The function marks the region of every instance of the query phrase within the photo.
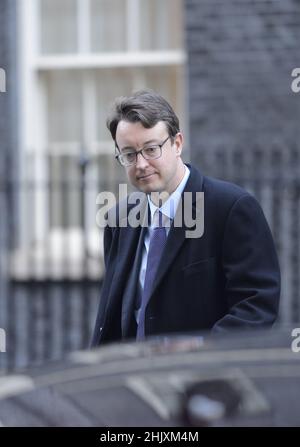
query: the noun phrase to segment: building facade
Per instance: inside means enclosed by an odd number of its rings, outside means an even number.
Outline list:
[[[105,126],[105,117],[114,97],[145,87],[154,89],[167,98],[178,112],[186,138],[185,159],[190,159],[207,174],[234,181],[250,190],[261,203],[274,235],[282,271],[282,300],[278,324],[300,321],[300,157],[299,138],[300,96],[291,91],[292,70],[299,65],[300,3],[295,0],[229,0],[225,2],[218,0],[2,0],[0,4],[0,66],[5,72],[6,92],[0,92],[0,260],[0,325],[7,333],[7,354],[0,354],[0,369],[6,370],[64,357],[67,352],[88,346],[94,321],[103,272],[102,233],[96,224],[97,194],[105,190],[117,193],[119,184],[126,181],[124,172],[113,159],[114,148]]]

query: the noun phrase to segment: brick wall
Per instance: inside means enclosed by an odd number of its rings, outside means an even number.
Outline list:
[[[224,147],[243,145],[246,151],[249,142],[267,145],[279,140],[288,144],[300,141],[300,96],[291,91],[292,69],[300,66],[300,0],[185,0],[186,40],[188,55],[188,67],[190,139],[192,161],[200,163],[200,152],[220,144]]]
[[[192,161],[201,168],[204,173],[233,181],[243,186],[257,197],[262,206],[273,233],[281,267],[282,279],[281,305],[279,322],[288,323],[300,322],[300,93],[294,93],[291,88],[293,68],[300,67],[300,0],[185,0],[186,18],[186,40],[188,56],[188,76],[189,98],[188,102],[190,129],[190,151]]]
[[[17,58],[16,49],[16,23],[15,0],[1,0],[0,5],[0,67],[4,69],[6,73],[6,93],[0,93],[0,173],[2,180],[7,174],[7,169],[10,169],[13,162],[13,155],[15,151],[17,138],[17,110],[16,97],[17,93],[16,72],[16,62]]]
[[[0,0],[0,67],[5,70],[6,76],[6,93],[0,93],[0,192],[1,196],[0,203],[0,213],[1,217],[0,228],[0,248],[3,259],[3,254],[7,247],[11,245],[12,234],[16,227],[15,214],[12,196],[13,192],[8,181],[13,178],[17,178],[17,166],[18,126],[18,102],[17,98],[18,94],[17,73],[17,53],[16,4],[15,0]],[[9,233],[5,234],[4,226],[9,228]],[[7,191],[6,197],[2,194]]]
[[[9,294],[8,289],[7,276],[9,257],[8,258],[9,249],[12,245],[13,235],[16,230],[16,219],[14,197],[13,190],[9,181],[17,175],[16,170],[18,132],[17,120],[18,116],[17,87],[17,61],[16,42],[17,38],[16,27],[16,4],[15,0],[0,0],[0,67],[4,69],[6,74],[6,93],[0,93],[0,217],[0,327],[7,331],[7,322],[9,317],[8,310]],[[7,358],[6,354],[0,353],[0,370],[6,364]],[[13,342],[7,335],[7,349],[11,349]]]

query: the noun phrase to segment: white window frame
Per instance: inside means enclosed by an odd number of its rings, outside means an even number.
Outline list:
[[[127,27],[127,51],[119,52],[91,53],[89,37],[90,17],[89,11],[90,5],[90,0],[77,0],[78,10],[78,52],[74,54],[44,55],[40,53],[39,19],[39,0],[18,0],[19,48],[19,95],[20,99],[19,130],[20,177],[21,181],[32,180],[46,182],[47,164],[46,150],[48,146],[46,124],[46,103],[47,99],[45,87],[41,74],[48,71],[72,69],[84,71],[83,130],[83,142],[87,147],[94,148],[95,153],[107,153],[107,147],[111,147],[111,142],[103,141],[96,141],[96,100],[94,79],[89,70],[93,69],[131,67],[158,67],[169,66],[184,67],[186,56],[184,50],[157,51],[147,51],[139,50],[137,43],[137,33],[139,29],[139,0],[127,0],[127,15],[132,25]],[[19,230],[20,251],[32,251],[31,242],[33,236],[36,245],[43,244],[49,233],[49,211],[47,207],[48,199],[46,187],[35,192],[36,210],[34,220],[21,217],[27,214],[25,197],[21,197],[20,206],[21,224]],[[135,89],[141,88],[145,83],[141,70],[137,70],[134,76],[133,83]],[[31,172],[26,172],[26,159],[29,154],[35,154],[35,162]],[[36,115],[41,119],[36,126]]]

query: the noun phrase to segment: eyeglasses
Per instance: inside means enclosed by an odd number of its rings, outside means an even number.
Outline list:
[[[145,147],[137,151],[131,150],[127,152],[121,153],[116,154],[115,157],[122,166],[128,167],[137,163],[137,157],[139,153],[147,160],[151,160],[160,158],[162,154],[162,147],[168,140],[172,136],[168,136],[161,144],[153,144]]]

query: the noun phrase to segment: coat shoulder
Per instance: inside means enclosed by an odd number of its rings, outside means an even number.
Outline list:
[[[254,198],[247,190],[240,186],[236,184],[230,182],[207,176],[204,176],[203,183],[203,189],[204,193],[208,195],[209,199],[217,202],[224,205],[231,206],[242,197],[249,197]]]

